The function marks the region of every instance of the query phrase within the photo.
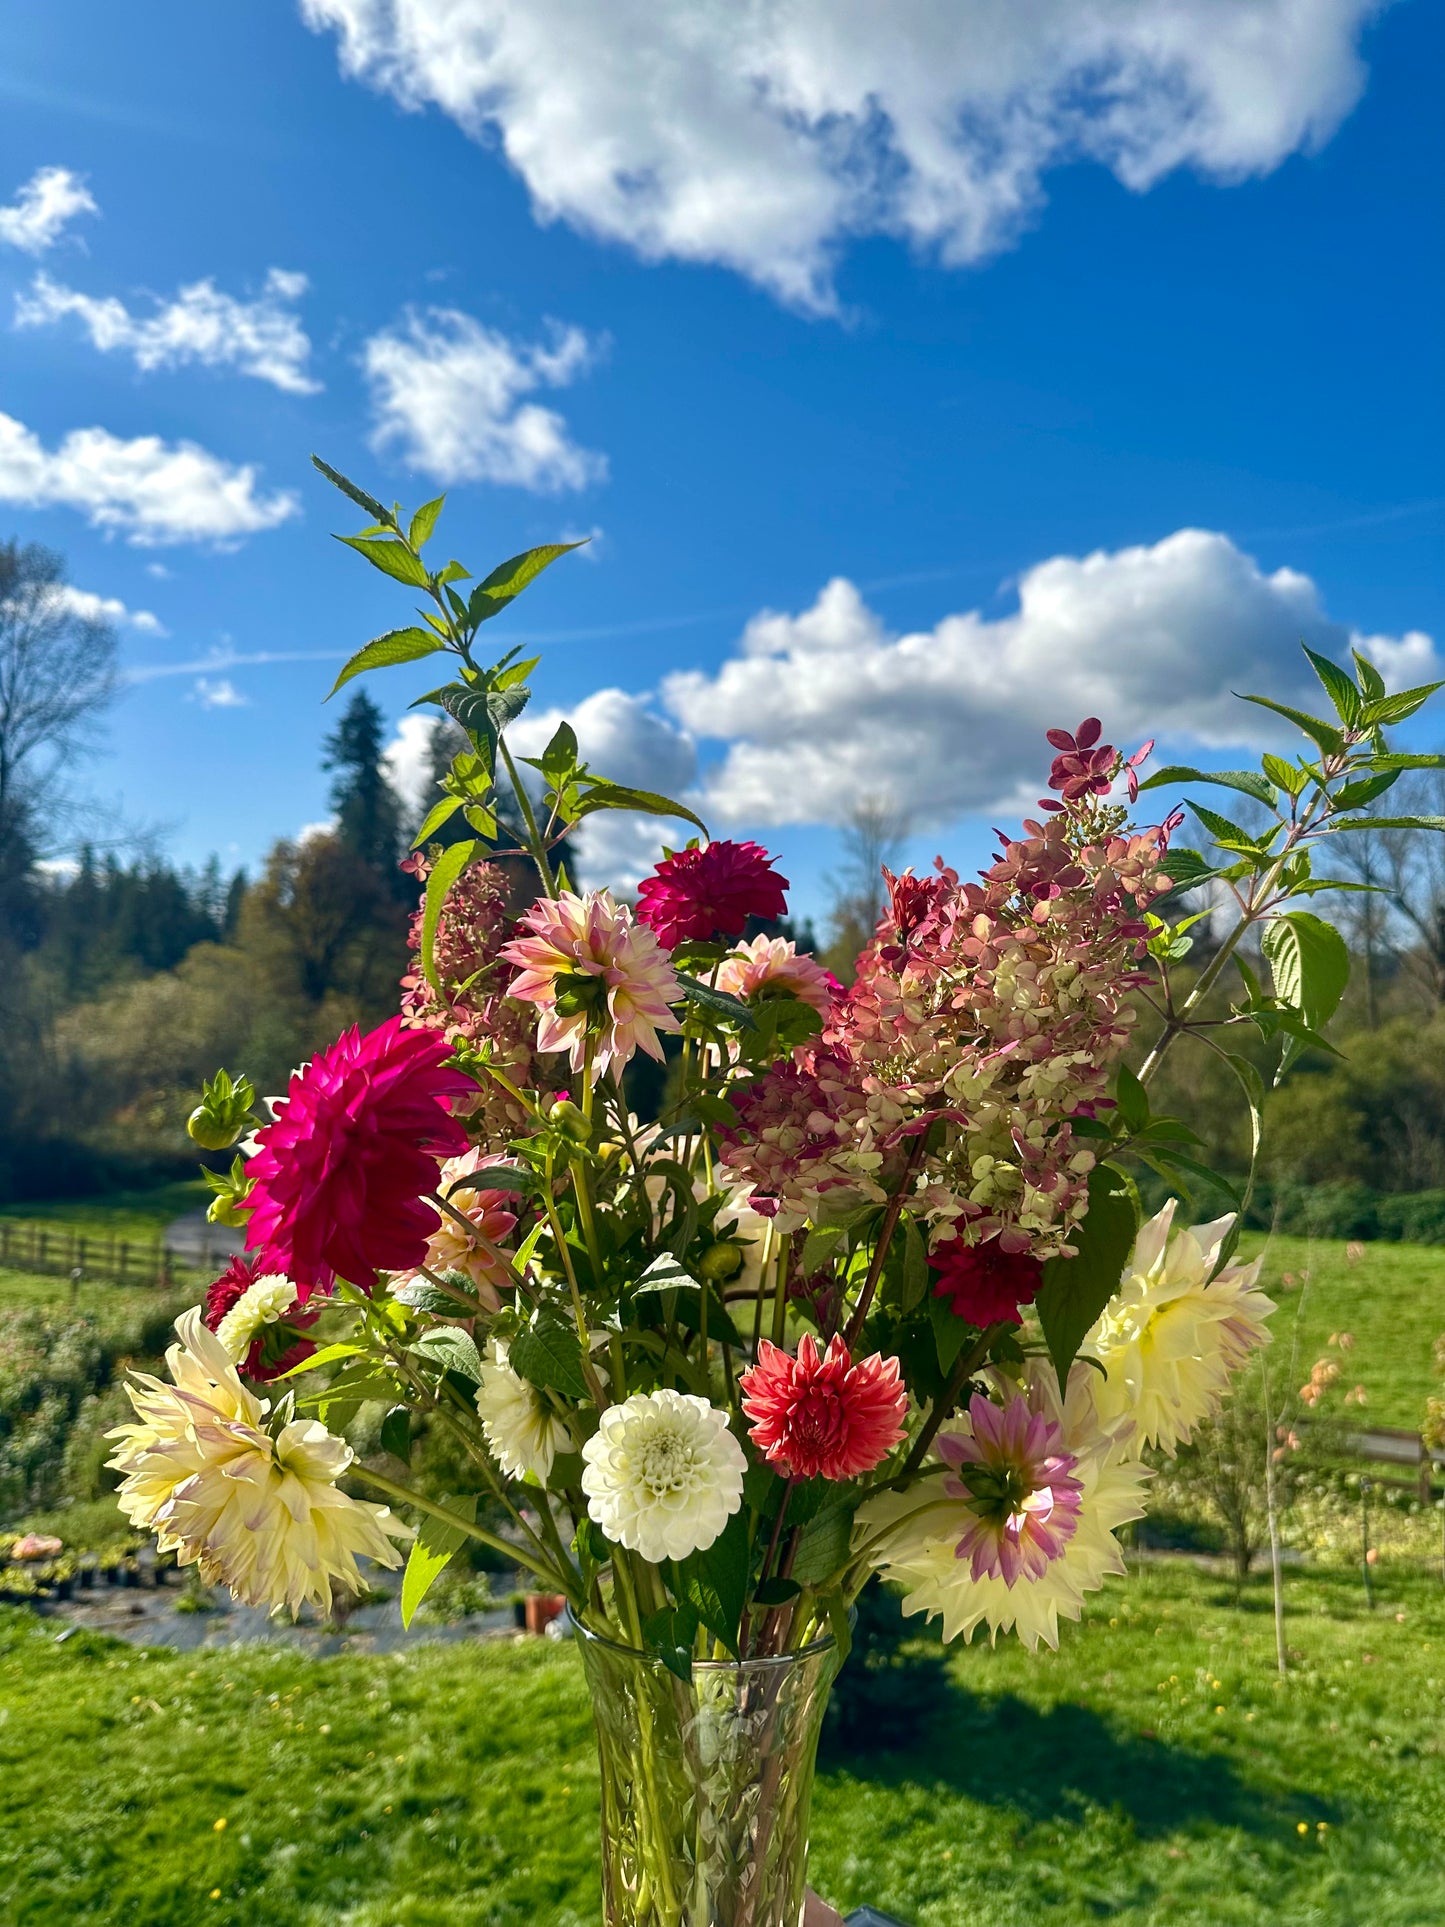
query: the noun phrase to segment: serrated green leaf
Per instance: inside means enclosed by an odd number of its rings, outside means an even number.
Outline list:
[[[376,523],[386,526],[392,526],[392,514],[376,499],[313,453],[310,458],[313,464],[322,475],[355,503],[371,515]]]
[[[475,1342],[470,1333],[457,1327],[441,1326],[429,1331],[410,1348],[412,1352],[447,1370],[458,1372],[476,1384],[481,1384],[481,1359]]]
[[[477,625],[500,613],[545,569],[560,556],[584,544],[588,537],[579,542],[541,545],[512,557],[498,566],[476,586],[469,601],[468,620]]]
[[[847,1563],[850,1551],[854,1513],[865,1495],[859,1491],[850,1493],[845,1503],[821,1515],[805,1528],[792,1564],[792,1576],[803,1585],[818,1586],[832,1578]]]
[[[1444,683],[1438,681],[1373,700],[1364,707],[1361,720],[1366,727],[1375,728],[1400,722],[1414,714]]]
[[[443,797],[428,813],[411,845],[413,849],[422,848],[464,803],[461,797]]]
[[[1144,1129],[1149,1122],[1150,1110],[1148,1095],[1138,1078],[1127,1066],[1121,1065],[1117,1075],[1115,1095],[1119,1113],[1129,1133],[1135,1135]]]
[[[1369,700],[1379,699],[1386,695],[1386,687],[1383,677],[1373,662],[1356,649],[1352,649],[1352,656],[1356,666],[1358,683],[1362,695]]]
[[[1389,790],[1398,781],[1401,771],[1390,770],[1361,778],[1346,784],[1332,794],[1330,801],[1333,812],[1344,813],[1361,808]]]
[[[587,1396],[587,1386],[582,1370],[582,1350],[576,1331],[555,1321],[524,1328],[509,1343],[508,1362],[517,1374],[540,1387],[553,1389],[573,1398],[582,1399]]]
[[[701,1291],[701,1283],[671,1254],[663,1254],[650,1262],[633,1286],[634,1293],[647,1293],[672,1289]]]
[[[753,1602],[756,1607],[770,1609],[787,1604],[801,1595],[802,1588],[797,1579],[774,1577],[762,1582],[754,1591]]]
[[[1323,1029],[1337,1009],[1349,980],[1350,958],[1346,944],[1334,927],[1309,911],[1291,911],[1268,921],[1262,939],[1263,952],[1270,962],[1276,997],[1296,1011],[1311,1036],[1289,1035],[1274,1081],[1277,1085],[1290,1066]]]
[[[576,819],[603,809],[614,809],[682,818],[694,824],[706,835],[707,831],[702,819],[687,807],[658,793],[607,782],[592,782],[577,805]]]
[[[1135,1190],[1124,1172],[1103,1161],[1088,1175],[1089,1209],[1075,1238],[1077,1257],[1047,1260],[1035,1305],[1061,1388],[1065,1387],[1080,1346],[1118,1288],[1139,1227]]]
[[[335,1343],[322,1348],[310,1355],[300,1363],[278,1377],[283,1380],[294,1378],[339,1361],[344,1358],[360,1356],[364,1353],[364,1347],[348,1343]]]
[[[444,495],[421,506],[412,518],[408,532],[408,540],[412,548],[419,551],[430,538],[445,502]]]
[[[413,555],[402,541],[359,537],[336,536],[337,540],[354,549],[389,577],[414,587],[428,588],[428,575],[423,563]]]
[[[328,695],[327,700],[355,676],[375,668],[400,664],[423,659],[441,650],[445,645],[433,632],[416,626],[409,627],[389,632],[371,641],[349,659],[338,675]]]
[[[742,1510],[734,1513],[716,1540],[703,1551],[677,1563],[677,1573],[682,1596],[697,1614],[701,1624],[735,1654],[749,1575],[749,1538],[746,1518]]]
[[[1300,795],[1309,779],[1306,771],[1271,753],[1265,753],[1261,759],[1262,768],[1267,778],[1292,797]]]
[[[1267,856],[1267,844],[1227,818],[1187,798],[1187,805],[1221,848],[1262,860]]]
[[[435,940],[441,914],[449,891],[472,860],[479,847],[476,841],[470,840],[451,845],[441,853],[428,876],[424,903],[422,949],[421,955],[424,973],[429,984],[440,996],[441,988],[435,965]]]
[[[1240,699],[1268,709],[1290,720],[1328,755],[1340,755],[1344,749],[1343,736],[1339,730],[1324,720],[1268,698],[1245,694]]]
[[[1260,774],[1248,770],[1204,771],[1184,766],[1170,766],[1154,773],[1140,785],[1140,792],[1167,784],[1195,781],[1231,788],[1263,802],[1272,808],[1277,806],[1278,798],[1273,784]]]
[[[403,1577],[400,1606],[403,1625],[408,1628],[427,1593],[467,1536],[464,1531],[425,1513],[412,1546]],[[464,1498],[447,1501],[450,1508],[471,1520],[475,1519],[476,1495],[468,1495]]]
[[[1354,680],[1343,668],[1306,645],[1302,645],[1307,658],[1334,705],[1341,722],[1349,729],[1359,724],[1363,708],[1362,698]]]
[[[1330,829],[1336,833],[1360,830],[1399,829],[1420,829],[1445,832],[1445,816],[1429,815],[1402,817],[1362,817],[1341,821],[1331,821]]]

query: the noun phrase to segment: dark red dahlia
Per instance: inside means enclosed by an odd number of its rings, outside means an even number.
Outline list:
[[[476,1095],[472,1079],[445,1065],[452,1046],[433,1030],[407,1029],[395,1017],[363,1037],[355,1026],[292,1077],[280,1118],[257,1133],[260,1149],[250,1162],[250,1240],[263,1250],[265,1268],[283,1273],[295,1283],[302,1303],[314,1289],[328,1290],[336,1275],[367,1289],[375,1288],[378,1272],[415,1269],[440,1218],[421,1198],[436,1186],[440,1161],[468,1149],[466,1132],[448,1108],[449,1100]]]
[[[774,919],[784,914],[789,883],[774,870],[768,853],[753,841],[738,843],[724,840],[682,850],[666,857],[640,885],[636,917],[651,928],[662,945],[670,950],[684,940],[707,940],[716,935],[741,936],[750,918]]]
[[[950,1299],[953,1313],[982,1329],[997,1322],[1021,1323],[1020,1308],[1033,1302],[1041,1282],[1042,1264],[1028,1253],[1008,1253],[996,1239],[972,1247],[955,1238],[930,1255],[930,1263],[942,1273],[934,1287],[934,1296]]]
[[[314,1324],[320,1313],[300,1311],[261,1328],[237,1368],[251,1380],[265,1382],[283,1375],[315,1351],[314,1343],[299,1334]],[[252,1285],[274,1271],[261,1254],[251,1256],[235,1255],[223,1273],[208,1287],[202,1309],[202,1320],[207,1329],[215,1333]]]

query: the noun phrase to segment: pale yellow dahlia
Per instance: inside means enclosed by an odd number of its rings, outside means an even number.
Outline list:
[[[1276,1304],[1255,1288],[1262,1260],[1227,1266],[1210,1282],[1221,1243],[1234,1221],[1231,1216],[1169,1236],[1175,1207],[1173,1199],[1140,1229],[1119,1290],[1084,1342],[1083,1353],[1098,1360],[1108,1375],[1096,1385],[1096,1401],[1105,1420],[1129,1417],[1136,1423],[1130,1450],[1135,1455],[1148,1443],[1170,1452],[1191,1439],[1195,1427],[1218,1410],[1231,1380],[1254,1350],[1271,1340],[1266,1323]]]
[[[193,1309],[175,1323],[180,1342],[165,1357],[173,1385],[137,1372],[126,1389],[139,1421],[108,1433],[118,1444],[109,1465],[125,1475],[117,1497],[121,1510],[137,1529],[155,1531],[160,1551],[175,1551],[182,1566],[195,1564],[206,1582],[225,1584],[242,1602],[295,1613],[308,1602],[329,1613],[336,1591],[359,1593],[365,1586],[355,1560],[363,1555],[388,1568],[401,1562],[391,1539],[409,1537],[411,1531],[382,1507],[350,1498],[336,1484],[354,1457],[349,1447],[314,1420],[294,1420],[273,1436],[264,1423],[270,1407],[242,1385],[228,1352]]]
[[[476,1402],[486,1438],[507,1476],[520,1479],[530,1474],[545,1486],[557,1454],[569,1450],[572,1443],[565,1425],[549,1404],[541,1391],[510,1368],[508,1346],[495,1337],[490,1342],[488,1359],[484,1362]]]
[[[1058,1502],[1060,1486],[1066,1486],[1071,1528],[1055,1535],[1061,1544],[1038,1547],[1038,1557],[1013,1561],[979,1559],[980,1524],[989,1496],[976,1476],[973,1489],[954,1475],[956,1459],[967,1475],[969,1461],[948,1440],[972,1444],[975,1426],[967,1413],[943,1426],[930,1473],[905,1491],[884,1491],[863,1506],[856,1517],[855,1548],[870,1546],[873,1568],[904,1589],[903,1611],[941,1617],[943,1638],[970,1637],[981,1623],[992,1637],[1013,1630],[1031,1651],[1042,1642],[1057,1649],[1059,1618],[1079,1619],[1085,1595],[1126,1569],[1115,1535],[1121,1525],[1143,1515],[1142,1488],[1150,1472],[1120,1455],[1130,1429],[1128,1420],[1102,1423],[1094,1401],[1095,1371],[1077,1363],[1069,1378],[1067,1399],[1061,1399],[1052,1363],[1030,1360],[1021,1387],[998,1377],[999,1402],[1007,1408],[1021,1395],[1031,1412],[1046,1422],[1048,1455],[1031,1475]],[[1007,1491],[1021,1517],[1036,1494]],[[1021,1462],[1018,1471],[1028,1480],[1029,1467]]]
[[[277,1322],[295,1307],[298,1296],[296,1286],[281,1274],[263,1274],[252,1281],[216,1327],[216,1336],[231,1362],[238,1366],[246,1359],[255,1340],[265,1326]]]

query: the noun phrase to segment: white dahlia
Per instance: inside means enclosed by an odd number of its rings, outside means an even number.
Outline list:
[[[244,1603],[297,1612],[307,1602],[329,1612],[335,1591],[362,1591],[358,1555],[390,1567],[400,1563],[391,1538],[410,1536],[410,1530],[382,1507],[350,1498],[336,1484],[354,1457],[349,1447],[314,1420],[292,1421],[273,1437],[264,1424],[270,1407],[242,1385],[228,1352],[193,1308],[175,1323],[181,1343],[166,1353],[173,1385],[138,1372],[126,1389],[139,1421],[108,1433],[118,1446],[109,1465],[125,1474],[117,1502],[134,1527],[155,1531],[160,1551],[175,1551],[182,1565],[196,1564],[207,1583],[223,1583]]]
[[[728,1429],[728,1415],[700,1397],[662,1388],[649,1394],[636,1394],[603,1412],[598,1431],[584,1444],[582,1484],[591,1518],[609,1538],[654,1563],[681,1558],[711,1545],[740,1506],[746,1462],[741,1446]]]
[[[1135,1455],[1148,1443],[1170,1452],[1190,1440],[1195,1427],[1218,1410],[1231,1380],[1254,1350],[1271,1340],[1266,1321],[1277,1307],[1255,1287],[1262,1261],[1227,1266],[1211,1282],[1210,1275],[1233,1216],[1169,1235],[1176,1203],[1173,1199],[1140,1229],[1119,1290],[1084,1342],[1083,1352],[1099,1361],[1107,1375],[1096,1387],[1096,1402],[1105,1421],[1127,1416],[1136,1422],[1130,1449]]]
[[[253,1343],[264,1327],[283,1319],[297,1304],[297,1289],[292,1281],[280,1274],[263,1274],[251,1283],[217,1326],[215,1335],[233,1364],[238,1366],[247,1356]]]
[[[510,1367],[507,1345],[493,1337],[489,1346],[490,1357],[482,1364],[482,1380],[475,1399],[487,1439],[505,1475],[520,1479],[530,1474],[545,1486],[557,1454],[571,1447],[567,1427],[547,1403],[544,1394]]]
[[[1149,1470],[1119,1457],[1130,1429],[1128,1421],[1103,1425],[1093,1401],[1093,1368],[1075,1364],[1062,1400],[1051,1363],[1033,1359],[1026,1370],[1021,1398],[1041,1421],[1036,1448],[1013,1453],[1022,1472],[1032,1463],[1031,1490],[1011,1495],[1020,1521],[1033,1495],[1048,1494],[1055,1516],[1055,1543],[1023,1549],[1035,1555],[1004,1559],[1001,1530],[997,1555],[980,1557],[980,1545],[1000,1495],[982,1483],[977,1469],[998,1456],[996,1439],[981,1436],[971,1415],[963,1414],[940,1429],[934,1473],[904,1492],[881,1492],[858,1513],[855,1546],[877,1541],[871,1556],[875,1569],[904,1589],[903,1611],[940,1616],[944,1638],[968,1637],[984,1623],[993,1638],[1012,1629],[1031,1651],[1042,1641],[1057,1649],[1059,1618],[1079,1619],[1085,1594],[1101,1587],[1106,1576],[1126,1570],[1114,1532],[1143,1513],[1142,1488]],[[1019,1399],[1011,1382],[998,1380],[1006,1418]]]

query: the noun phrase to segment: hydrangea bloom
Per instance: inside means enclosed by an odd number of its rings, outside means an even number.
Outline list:
[[[520,921],[530,934],[507,945],[500,954],[521,967],[510,987],[511,996],[539,1007],[537,1046],[544,1052],[568,1050],[573,1070],[582,1070],[591,1041],[594,1075],[603,1075],[612,1065],[620,1070],[639,1047],[660,1061],[664,1055],[657,1031],[681,1028],[669,1005],[679,994],[675,973],[652,931],[634,923],[630,912],[604,890],[580,895],[565,891],[556,899],[540,898]]]
[[[297,1289],[287,1277],[262,1270],[262,1259],[237,1255],[208,1289],[201,1314],[208,1330],[214,1331],[231,1360],[251,1379],[262,1382],[279,1377],[315,1351],[311,1341],[294,1334],[315,1322],[316,1313],[295,1313]],[[282,1325],[282,1335],[270,1329]]]
[[[1010,1252],[998,1238],[981,1245],[970,1245],[955,1237],[935,1248],[928,1262],[942,1273],[934,1287],[934,1296],[950,1299],[953,1314],[981,1328],[1000,1322],[1021,1324],[1020,1308],[1033,1302],[1043,1275],[1040,1261],[1026,1252]]]
[[[843,993],[838,980],[808,955],[800,953],[792,940],[762,935],[738,946],[720,963],[716,978],[717,987],[744,1000],[762,993],[782,991],[791,993],[826,1017],[835,998]]]
[[[723,840],[681,850],[666,857],[638,887],[638,919],[652,928],[668,951],[684,940],[706,940],[718,934],[739,936],[751,917],[770,919],[784,915],[788,882],[773,869],[769,854],[753,841],[739,843]]]
[[[1036,1581],[1074,1536],[1083,1488],[1074,1474],[1077,1458],[1063,1449],[1061,1425],[1032,1408],[1024,1395],[1015,1395],[1002,1407],[978,1392],[969,1403],[967,1423],[940,1436],[937,1453],[958,1475],[942,1482],[945,1495],[963,1500],[974,1516],[963,1527],[955,1548],[956,1558],[969,1560],[973,1578],[1000,1577],[1010,1588],[1021,1576]]]
[[[567,1427],[547,1403],[544,1394],[510,1367],[507,1345],[495,1338],[490,1341],[488,1358],[482,1364],[482,1379],[475,1399],[486,1437],[505,1475],[520,1479],[530,1474],[545,1485],[557,1454],[571,1449]]]
[[[712,1544],[741,1504],[746,1458],[728,1428],[728,1415],[700,1397],[663,1388],[648,1394],[636,1394],[602,1412],[598,1431],[584,1444],[582,1484],[591,1518],[611,1540],[655,1563],[683,1558]]]
[[[1042,1642],[1057,1649],[1059,1618],[1079,1618],[1085,1595],[1126,1569],[1115,1535],[1118,1527],[1143,1514],[1142,1489],[1150,1474],[1141,1463],[1121,1456],[1133,1426],[1128,1420],[1103,1425],[1094,1402],[1095,1370],[1076,1363],[1062,1401],[1051,1362],[1035,1359],[1026,1367],[1022,1390],[1029,1409],[1058,1431],[1053,1451],[1074,1461],[1066,1477],[1078,1486],[1073,1529],[1062,1549],[1034,1575],[1021,1567],[1010,1584],[1000,1571],[975,1576],[973,1550],[980,1515],[971,1492],[948,1492],[947,1485],[964,1483],[945,1475],[942,1498],[932,1478],[909,1491],[885,1491],[865,1503],[858,1515],[857,1542],[876,1542],[874,1561],[880,1573],[905,1589],[904,1611],[940,1617],[944,1640],[969,1636],[983,1623],[993,1636],[1013,1629],[1031,1651]],[[945,1440],[958,1434],[972,1436],[972,1418],[966,1414],[944,1426],[935,1447],[938,1461],[946,1465]]]
[[[749,1434],[769,1462],[790,1478],[848,1479],[875,1468],[903,1435],[908,1402],[897,1359],[875,1354],[854,1364],[843,1337],[835,1334],[822,1354],[812,1334],[804,1335],[795,1358],[765,1339],[760,1343],[757,1364],[739,1377],[743,1408],[752,1421]]]
[[[1211,1279],[1222,1241],[1234,1222],[1231,1216],[1169,1236],[1176,1206],[1172,1199],[1139,1232],[1119,1289],[1082,1348],[1104,1366],[1106,1375],[1094,1394],[1105,1418],[1128,1417],[1136,1421],[1135,1450],[1149,1442],[1169,1451],[1190,1439],[1196,1426],[1219,1409],[1231,1378],[1270,1335],[1265,1322],[1277,1307],[1255,1287],[1262,1261],[1228,1266]]]
[[[250,1163],[250,1239],[263,1250],[265,1267],[293,1279],[301,1302],[339,1275],[359,1287],[375,1288],[378,1270],[409,1271],[422,1261],[439,1215],[420,1198],[436,1186],[440,1160],[467,1150],[467,1134],[447,1106],[475,1090],[471,1078],[444,1065],[450,1051],[446,1040],[430,1030],[407,1030],[396,1017],[363,1037],[355,1026],[293,1076],[278,1121],[256,1133],[258,1148]]]
[[[359,1555],[391,1568],[401,1562],[391,1540],[411,1533],[383,1507],[351,1499],[336,1484],[354,1457],[349,1447],[314,1420],[293,1420],[273,1437],[264,1424],[268,1407],[242,1384],[229,1355],[195,1309],[182,1314],[175,1327],[181,1342],[166,1353],[172,1384],[138,1373],[126,1388],[138,1420],[108,1433],[117,1446],[109,1465],[125,1474],[117,1496],[121,1510],[137,1530],[155,1530],[161,1551],[175,1551],[182,1565],[196,1564],[206,1582],[224,1584],[243,1602],[296,1613],[307,1602],[329,1613],[336,1592],[360,1592]]]

